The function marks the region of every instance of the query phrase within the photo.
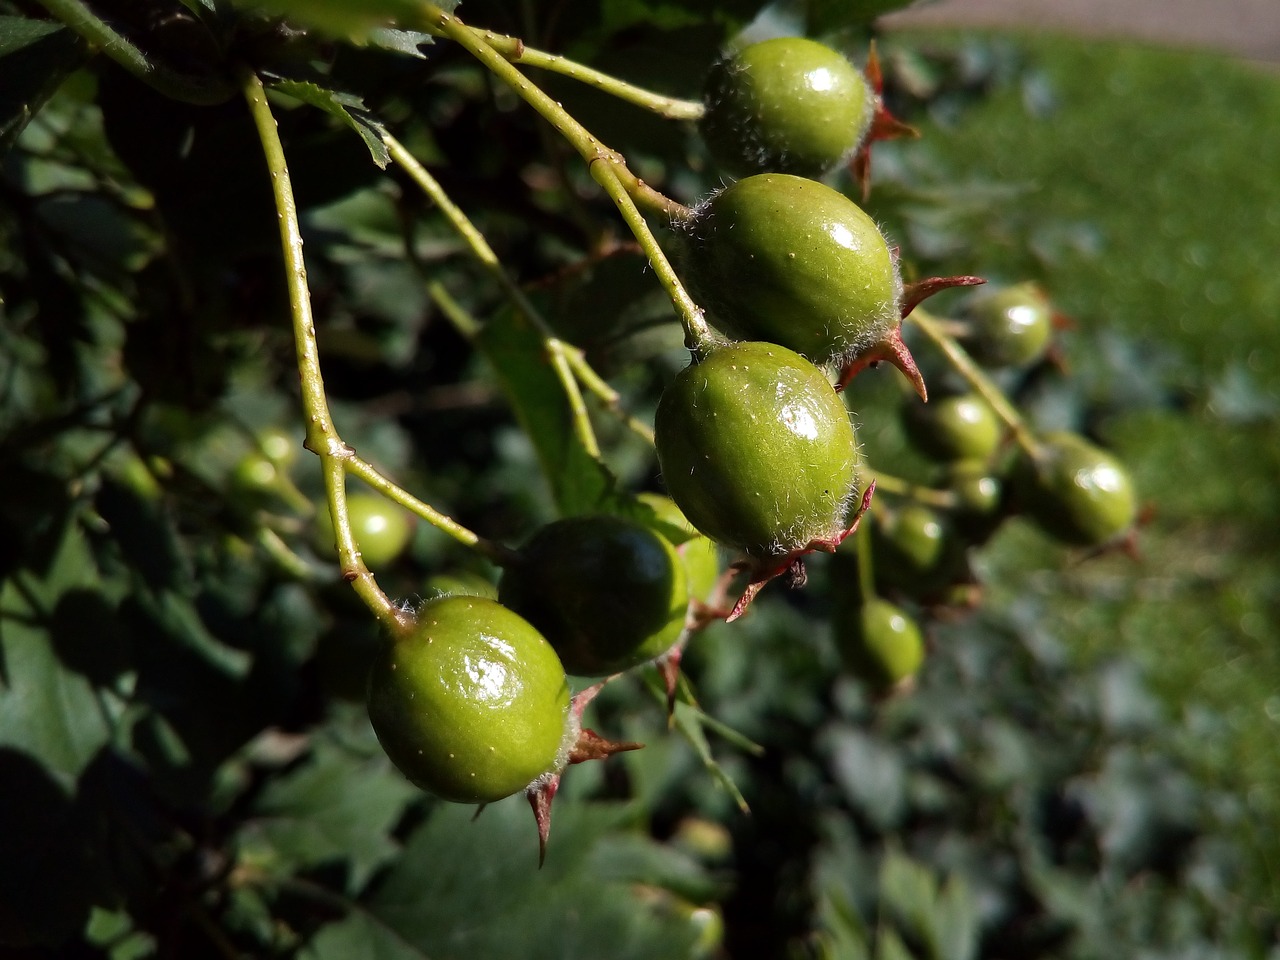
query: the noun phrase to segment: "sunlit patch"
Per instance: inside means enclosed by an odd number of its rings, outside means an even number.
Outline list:
[[[809,89],[821,92],[830,91],[837,86],[837,78],[831,70],[825,67],[820,67],[808,72],[805,76],[806,82]]]
[[[827,233],[830,239],[837,245],[846,249],[855,251],[859,249],[858,241],[851,229],[844,224],[832,222],[827,225]]]
[[[808,406],[804,404],[788,404],[781,409],[779,417],[790,433],[808,440],[817,440],[819,435],[819,424]]]

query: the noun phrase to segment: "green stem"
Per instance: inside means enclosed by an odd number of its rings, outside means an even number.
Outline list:
[[[996,384],[983,371],[949,332],[945,322],[917,306],[906,320],[914,323],[921,331],[946,357],[956,371],[991,407],[1009,430],[1018,446],[1032,459],[1039,458],[1041,447],[1025,420]]]
[[[604,404],[606,408],[626,426],[652,446],[655,442],[654,432],[648,425],[631,414],[623,407],[621,395],[589,365],[582,350],[575,348],[567,352],[566,357],[578,381]]]
[[[575,431],[584,448],[595,459],[600,460],[600,451],[581,392],[566,357],[566,351],[574,349],[555,336],[549,325],[502,266],[500,259],[465,213],[452,201],[439,183],[401,143],[389,134],[384,134],[384,140],[393,159],[402,166],[414,181],[439,208],[451,226],[465,242],[475,257],[499,285],[518,311],[531,323],[541,336],[549,360],[560,382],[570,407]],[[454,314],[462,311],[461,306],[452,301],[451,309]],[[478,328],[478,324],[471,320],[469,327]]]
[[[500,566],[509,564],[515,555],[510,549],[496,542],[481,537],[466,527],[422,501],[387,478],[368,462],[354,454],[345,461],[345,471],[362,480],[389,499],[419,516],[463,545],[474,550]]]
[[[433,4],[426,3],[422,5],[426,29],[455,41],[510,87],[550,124],[588,162],[603,161],[615,168],[618,178],[636,202],[655,212],[662,213],[674,219],[685,219],[690,213],[688,208],[648,186],[630,171],[621,155],[607,147],[542,90],[528,79],[482,38],[484,33],[474,31],[459,20]]]
[[[873,554],[870,523],[863,523],[855,533],[855,543],[858,571],[858,583],[860,595],[864,604],[876,598],[873,570]]]
[[[159,92],[174,99],[200,105],[216,105],[226,101],[236,94],[235,86],[222,77],[200,77],[179,73],[167,67],[154,63],[145,53],[99,18],[79,0],[39,0],[42,6],[95,49],[103,53],[131,74]]]
[[[875,479],[877,493],[887,493],[908,498],[927,505],[943,509],[952,509],[958,504],[955,495],[952,491],[940,490],[915,484],[902,478],[863,468],[867,480]]]
[[[646,255],[657,276],[675,307],[684,330],[688,348],[698,357],[702,357],[717,344],[718,339],[712,332],[701,310],[686,291],[633,199],[617,175],[617,171],[612,163],[591,162],[589,169],[594,179],[601,185],[614,201]]]
[[[320,456],[328,505],[333,522],[343,578],[351,582],[358,596],[391,633],[400,633],[411,624],[410,616],[393,604],[364,564],[352,533],[346,507],[344,463],[355,454],[341,439],[333,425],[321,375],[303,253],[300,227],[286,159],[261,80],[247,68],[241,71],[242,88],[266,157],[277,211],[306,424],[306,447]]]
[[[655,93],[564,57],[529,47],[520,39],[491,31],[474,29],[473,32],[508,61],[553,72],[586,84],[639,107],[669,119],[678,120],[699,120],[706,110],[701,102],[679,99]]]

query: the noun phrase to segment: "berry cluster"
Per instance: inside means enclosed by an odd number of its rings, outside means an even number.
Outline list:
[[[860,205],[818,177],[846,176],[866,190],[871,142],[914,133],[885,109],[874,49],[864,74],[833,49],[809,40],[786,38],[749,45],[710,69],[698,127],[713,160],[737,179],[690,208],[668,200],[674,272],[656,245],[645,249],[680,307],[692,360],[662,392],[651,433],[666,495],[647,493],[610,502],[605,513],[561,518],[539,529],[519,548],[488,550],[503,571],[498,586],[452,581],[416,610],[382,614],[393,635],[374,661],[367,692],[369,716],[385,751],[410,780],[444,799],[481,805],[523,791],[534,808],[545,851],[551,804],[566,766],[638,746],[602,738],[582,725],[583,709],[609,678],[652,662],[661,672],[673,705],[682,653],[692,636],[712,622],[738,619],[769,580],[803,586],[807,554],[836,554],[833,605],[836,638],[848,669],[880,693],[902,688],[922,664],[926,638],[908,607],[951,601],[969,581],[967,551],[989,537],[1005,517],[1021,512],[1066,543],[1094,548],[1124,540],[1138,512],[1129,479],[1118,461],[1077,434],[1033,432],[990,374],[1051,362],[1053,312],[1038,289],[1025,284],[972,295],[962,315],[944,323],[915,308],[943,288],[982,284],[971,275],[904,282],[900,254]],[[898,367],[915,391],[902,409],[907,436],[939,468],[940,486],[920,487],[873,471],[864,461],[844,391],[856,374],[881,360]],[[345,521],[327,529],[355,582],[405,549],[412,532],[404,512],[386,512],[382,498],[344,495]],[[953,369],[932,401],[903,333],[908,317]],[[281,465],[257,453],[241,472],[246,484],[268,484]],[[604,164],[592,170],[602,184],[625,194],[624,180]],[[572,695],[568,676],[600,681]],[[654,191],[636,183],[634,191],[654,202]]]

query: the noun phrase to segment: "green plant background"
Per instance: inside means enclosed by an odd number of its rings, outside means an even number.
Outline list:
[[[630,680],[607,689],[589,719],[604,733],[647,741],[647,748],[567,775],[542,872],[530,815],[519,797],[473,812],[419,795],[385,761],[362,714],[359,665],[377,639],[374,624],[311,544],[306,510],[233,478],[257,428],[301,430],[266,170],[241,103],[195,108],[159,96],[84,49],[24,6],[3,5],[0,29],[5,152],[0,179],[0,944],[32,956],[587,957],[1269,957],[1277,950],[1280,793],[1280,506],[1276,417],[1280,396],[1280,183],[1267,166],[1280,152],[1280,78],[1221,58],[1053,38],[906,34],[882,39],[894,107],[923,130],[923,140],[877,148],[871,210],[902,244],[909,271],[1039,279],[1074,325],[1060,337],[1070,376],[1044,371],[1009,386],[1041,425],[1081,428],[1122,453],[1150,510],[1137,559],[1069,555],[1016,519],[974,557],[987,590],[980,610],[929,619],[930,655],[915,694],[880,705],[840,672],[826,623],[837,571],[817,562],[804,594],[767,593],[743,622],[711,628],[691,649],[687,668],[705,712],[763,747],[759,754],[698,724],[684,706],[671,733],[650,685]],[[343,434],[395,478],[485,534],[516,543],[540,522],[598,499],[604,480],[563,451],[562,398],[530,358],[529,334],[397,171],[380,172],[352,127],[375,115],[430,166],[553,317],[644,417],[683,360],[668,304],[633,254],[583,262],[599,223],[618,223],[587,177],[504,92],[443,43],[418,59],[375,41],[307,51],[326,65],[311,99],[333,106],[332,90],[362,98],[340,117],[282,96],[275,103],[304,218],[325,378]],[[459,11],[476,23],[540,39],[629,79],[688,97],[721,44],[756,12],[756,3],[602,2],[553,17],[555,4],[476,3]],[[690,201],[718,182],[689,132],[551,79],[547,89],[657,184]],[[866,452],[878,468],[926,476],[900,438],[896,373],[863,374],[850,391]],[[426,576],[472,562],[421,523],[408,559],[377,575],[396,597],[423,596]],[[600,419],[611,467],[631,487],[656,485],[650,452]],[[808,22],[861,56],[866,10],[811,3]],[[474,348],[429,303],[425,283],[436,280],[489,328]],[[182,11],[144,37],[161,57],[202,56],[181,44]],[[246,30],[262,48],[238,47],[285,71],[280,36]],[[191,4],[204,25],[243,16],[216,4]],[[308,457],[294,479],[314,499],[320,477]],[[718,777],[731,778],[752,810],[744,815]],[[290,544],[305,576],[273,544]]]

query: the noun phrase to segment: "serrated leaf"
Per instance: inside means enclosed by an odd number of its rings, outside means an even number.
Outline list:
[[[270,855],[273,869],[288,872],[335,861],[349,863],[349,892],[360,891],[375,870],[394,856],[398,848],[389,835],[407,803],[421,794],[381,756],[372,760],[321,740],[307,763],[268,784],[245,827],[244,839],[266,848],[253,856]]]
[[[559,510],[566,516],[606,511],[615,496],[615,480],[604,465],[586,449],[573,428],[573,415],[561,383],[547,359],[542,337],[528,320],[514,310],[505,308],[496,312],[474,339],[474,343],[493,367],[522,427],[533,444]]]
[[[0,585],[0,745],[12,746],[31,755],[70,784],[112,734],[98,697],[90,683],[59,661],[52,639],[53,618],[59,598],[67,592],[94,584],[97,567],[78,527],[69,523],[46,575],[38,578],[29,571],[20,571]]]
[[[0,16],[0,155],[10,147],[29,121],[39,110],[62,82],[86,57],[83,44],[73,32],[56,22],[12,16]]]
[[[368,38],[369,45],[394,52],[403,53],[416,58],[426,59],[420,47],[434,43],[434,37],[430,34],[418,31],[388,28],[378,28],[371,31]]]
[[[300,25],[310,27],[327,34],[360,42],[367,41],[373,31],[395,25],[413,26],[423,22],[422,5],[414,0],[235,0],[239,6],[285,17]],[[436,5],[446,12],[451,12],[457,7],[457,0],[437,0]]]
[[[324,110],[341,120],[360,136],[365,143],[376,165],[384,170],[390,162],[390,155],[383,138],[384,128],[365,108],[362,99],[354,95],[330,89],[308,81],[280,80],[271,83],[271,89],[284,93],[300,101]]]
[[[486,807],[482,816],[473,821],[473,807],[441,804],[410,838],[401,857],[361,903],[351,903],[349,915],[314,938],[306,956],[319,960],[357,955],[400,960],[407,958],[483,957],[487,960],[581,960],[608,957],[623,960],[660,960],[689,955],[697,931],[688,923],[656,909],[634,891],[637,879],[626,867],[626,859],[604,839],[638,817],[636,808],[598,804],[559,804],[554,812],[550,852],[543,870],[537,868],[537,839],[532,816],[522,795]]]

